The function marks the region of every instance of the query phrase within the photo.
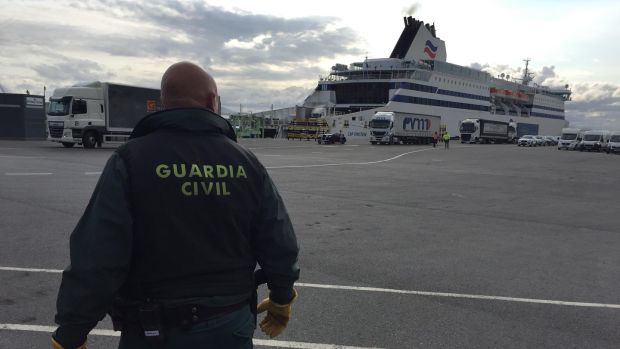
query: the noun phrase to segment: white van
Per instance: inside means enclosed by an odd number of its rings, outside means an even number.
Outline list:
[[[609,138],[610,132],[603,130],[593,130],[584,132],[582,140],[579,145],[579,151],[603,151],[606,149]]]
[[[609,142],[607,144],[606,151],[608,154],[611,153],[620,153],[620,132],[614,132],[610,134]]]
[[[559,150],[563,149],[570,150],[576,150],[580,142],[583,137],[583,134],[586,130],[578,128],[562,128],[562,134],[559,140],[557,145]]]

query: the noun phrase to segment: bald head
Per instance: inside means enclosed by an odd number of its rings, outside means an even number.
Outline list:
[[[174,64],[167,69],[162,78],[161,83],[161,101],[165,109],[180,107],[199,107],[208,109],[215,112],[217,111],[217,87],[213,78],[203,69],[197,65],[189,62],[180,62]]]

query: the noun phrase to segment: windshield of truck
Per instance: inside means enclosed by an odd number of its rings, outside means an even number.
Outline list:
[[[48,111],[48,115],[60,116],[69,114],[71,99],[71,97],[64,97],[62,98],[51,98],[50,101]]]
[[[619,143],[620,143],[620,135],[615,135],[611,137],[610,142]]]
[[[594,134],[584,135],[584,141],[599,141],[601,136],[599,135]]]
[[[369,127],[372,128],[389,128],[390,124],[390,120],[383,120],[377,119],[375,120],[371,120],[369,124]]]
[[[577,134],[567,133],[566,134],[562,134],[561,139],[564,140],[575,140],[577,138]]]
[[[476,128],[476,127],[474,123],[462,123],[460,128],[460,132],[465,133],[471,133],[475,132]]]

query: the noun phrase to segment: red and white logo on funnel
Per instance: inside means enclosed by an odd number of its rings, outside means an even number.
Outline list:
[[[430,40],[427,40],[426,43],[424,50],[424,51],[431,59],[435,59],[437,50],[438,48],[435,46],[433,44]]]

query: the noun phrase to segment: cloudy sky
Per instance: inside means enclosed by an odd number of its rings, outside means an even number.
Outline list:
[[[81,82],[97,80],[156,87],[166,66],[180,60],[189,60],[200,64],[213,74],[218,84],[223,105],[230,110],[259,111],[299,104],[316,85],[319,76],[328,74],[332,64],[388,57],[403,28],[402,15],[410,14],[419,19],[436,24],[438,36],[447,42],[448,62],[484,69],[493,74],[505,73],[516,77],[521,73],[523,58],[530,57],[536,83],[556,86],[570,84],[574,99],[566,105],[567,119],[575,125],[620,129],[620,11],[620,1],[598,0],[443,1],[439,0],[419,1],[386,0],[375,2],[313,0],[309,1],[241,0],[173,1],[88,0],[20,1],[0,0],[0,88],[14,93],[27,90],[42,95],[44,85],[49,89]]]

